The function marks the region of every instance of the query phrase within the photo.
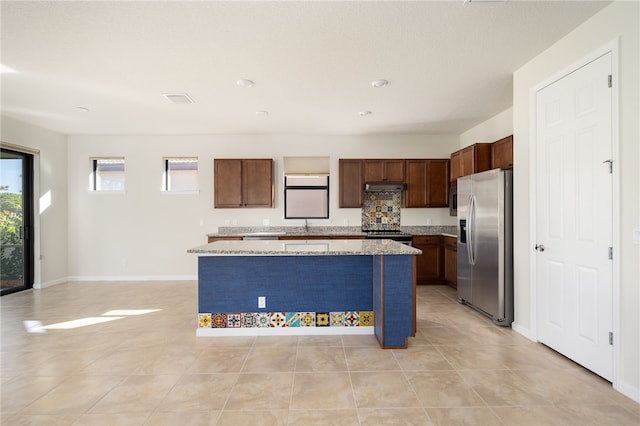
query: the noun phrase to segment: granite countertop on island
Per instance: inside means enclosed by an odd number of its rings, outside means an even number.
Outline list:
[[[219,241],[189,249],[188,253],[217,256],[232,255],[278,256],[307,256],[376,255],[421,255],[422,251],[413,247],[393,241],[384,239],[376,240],[337,240],[297,240],[293,241],[281,240],[254,240],[232,241]]]

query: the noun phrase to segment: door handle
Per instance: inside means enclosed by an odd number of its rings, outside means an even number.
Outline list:
[[[536,244],[535,246],[535,250],[542,252],[544,252],[545,248],[544,245],[540,244]]]

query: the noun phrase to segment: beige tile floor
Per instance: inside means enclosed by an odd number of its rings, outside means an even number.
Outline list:
[[[2,425],[252,425],[518,425],[640,425],[640,406],[612,389],[610,384],[543,346],[531,342],[511,330],[497,327],[475,312],[455,301],[455,290],[442,286],[418,287],[418,331],[406,350],[381,350],[373,336],[196,338],[196,282],[112,282],[108,283],[66,283],[43,290],[29,291],[2,297],[1,400]],[[115,318],[119,319],[92,325],[28,334],[23,321],[31,320],[50,325],[86,318]],[[149,313],[128,316],[111,310],[157,309]]]

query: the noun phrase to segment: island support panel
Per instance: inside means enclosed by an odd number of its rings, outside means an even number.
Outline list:
[[[413,256],[389,255],[378,255],[373,257],[373,273],[374,281],[373,285],[375,321],[374,330],[379,342],[383,348],[407,348],[407,337],[415,335],[415,288]]]

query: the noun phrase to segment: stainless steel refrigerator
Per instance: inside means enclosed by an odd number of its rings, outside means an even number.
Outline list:
[[[510,326],[513,321],[513,232],[512,171],[495,169],[460,178],[457,182],[458,200],[457,218],[458,224],[457,260],[458,265],[457,289],[459,302],[470,306],[490,317],[496,325]]]

